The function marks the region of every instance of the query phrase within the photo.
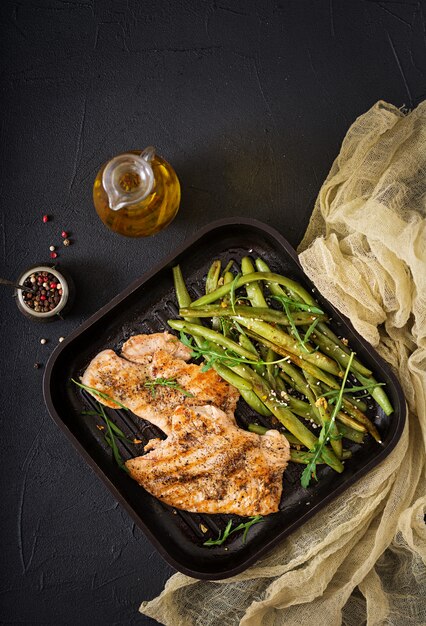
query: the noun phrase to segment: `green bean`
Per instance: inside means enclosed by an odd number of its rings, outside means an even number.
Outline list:
[[[259,360],[259,354],[255,347],[248,337],[243,334],[239,334],[239,342],[241,346],[252,353]],[[262,362],[257,364],[253,364],[252,366],[256,373],[262,376],[264,376],[266,372],[266,367]]]
[[[189,307],[192,302],[184,281],[180,266],[178,265],[172,269],[173,274],[175,291],[179,307]]]
[[[179,314],[184,317],[193,317],[208,318],[216,316],[229,317],[236,315],[275,323],[290,327],[290,320],[283,312],[275,309],[260,307],[254,307],[243,305],[235,305],[235,312],[226,302],[220,305],[215,304],[202,307],[188,307],[180,309]],[[323,319],[326,317],[306,312],[297,312],[292,315],[293,321],[297,326],[302,326],[308,324],[317,319]]]
[[[311,335],[312,341],[324,352],[326,352],[345,368],[346,367],[350,357],[346,352],[342,350],[341,346],[337,344],[331,339],[318,330],[318,326]],[[359,372],[368,376],[371,375],[371,371],[364,367],[359,361],[354,358],[352,362],[351,370],[355,375]]]
[[[232,272],[231,271],[234,264],[234,260],[231,259],[225,267],[222,274],[222,278],[224,278],[227,273],[232,274]]]
[[[265,281],[278,283],[278,284],[287,286],[293,290],[305,302],[314,306],[316,306],[316,302],[304,288],[296,282],[290,279],[278,274],[266,272],[255,272],[244,276],[240,276],[236,282],[235,289],[260,280]],[[213,292],[205,295],[193,302],[193,306],[203,306],[218,301],[224,296],[229,293],[231,286],[229,284],[221,286]]]
[[[248,426],[248,431],[259,435],[263,435],[271,429],[268,428],[254,423],[250,423]]]
[[[276,354],[270,347],[267,352],[266,359],[266,377],[268,382],[272,389],[276,389],[276,378],[275,374],[276,366],[277,365],[272,362],[278,360],[278,358]]]
[[[342,400],[342,405],[346,412],[353,417],[356,421],[365,426],[367,430],[373,437],[378,443],[382,443],[380,434],[375,426],[368,417],[343,397]]]
[[[240,389],[240,393],[243,398],[250,407],[260,415],[268,417],[272,415],[271,411],[267,408],[257,395],[251,390],[246,390]]]
[[[220,275],[221,267],[221,260],[214,260],[212,264],[209,269],[206,280],[205,289],[205,294],[209,293],[213,291],[218,287],[218,283]],[[220,319],[217,317],[212,317],[212,328],[217,331],[220,330]]]
[[[248,424],[248,430],[256,434],[263,435],[270,430],[278,430],[272,426],[268,427],[253,423]],[[300,441],[290,433],[286,431],[282,433],[290,444],[298,446],[302,445]],[[280,432],[282,431],[277,431]]]
[[[278,346],[295,355],[300,359],[314,365],[324,371],[342,377],[342,372],[339,366],[333,360],[319,352],[314,352],[312,348],[306,343],[306,348],[311,352],[305,352],[301,350],[297,342],[289,335],[282,330],[268,323],[249,318],[244,318],[240,316],[236,316],[232,319],[236,319],[240,324],[252,331],[264,339]],[[279,351],[275,348],[278,353]]]
[[[302,369],[307,371],[320,380],[324,382],[334,389],[340,388],[334,378],[313,364],[288,351],[276,344],[248,330],[245,332],[249,337],[263,343],[264,345],[272,348],[280,355],[284,357],[288,357],[288,360],[291,361],[297,365]]]
[[[216,290],[218,286],[218,281],[220,276],[221,266],[221,260],[214,260],[212,264],[209,269],[206,280],[205,286],[205,290],[206,294],[208,294]]]
[[[394,410],[385,392],[381,386],[377,386],[370,390],[370,394],[381,407],[388,417]],[[368,378],[356,372],[356,378],[365,386],[373,384],[378,384],[376,380],[372,376]]]
[[[204,326],[201,326],[180,320],[169,320],[168,323],[170,327],[176,330],[187,332],[193,336],[200,337],[208,341],[221,346],[226,349],[230,350],[234,353],[251,361],[255,361],[256,359],[253,354],[253,353],[245,349],[237,343],[219,333]]]
[[[220,363],[215,363],[211,366],[217,373],[222,378],[231,385],[237,388],[241,394],[252,391],[252,386],[248,381],[234,373],[230,368]]]
[[[262,289],[257,281],[246,285],[246,289],[247,295],[253,307],[257,307],[268,308],[267,303],[263,295]],[[255,269],[252,262],[250,258],[246,256],[242,258],[241,263],[241,269],[243,275],[251,274],[255,272]]]
[[[276,296],[284,296],[288,295],[294,299],[297,299],[297,295],[288,285],[285,292],[277,283],[271,282],[273,283],[267,283],[268,288],[271,293]],[[261,272],[267,273],[271,273],[268,265],[260,257],[255,260],[256,269]]]
[[[351,351],[345,343],[340,339],[338,337],[325,323],[321,323],[323,324],[318,325],[318,330],[340,347],[341,350],[350,356]]]
[[[343,426],[349,428],[355,433],[361,434],[361,442],[363,439],[364,435],[367,431],[366,427],[355,420],[350,416],[343,411],[339,411],[337,414],[336,419],[338,419],[340,423],[339,425],[339,429],[344,436],[354,441],[359,441],[356,439],[354,439],[350,436],[344,434],[345,432]]]

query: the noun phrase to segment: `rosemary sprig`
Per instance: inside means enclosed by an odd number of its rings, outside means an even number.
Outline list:
[[[230,519],[224,531],[219,533],[219,537],[215,540],[213,539],[209,539],[203,543],[203,545],[210,546],[218,545],[222,545],[228,538],[232,534],[238,531],[244,530],[242,538],[242,543],[245,544],[249,530],[253,525],[258,523],[264,521],[263,515],[257,515],[249,518],[248,522],[240,524],[234,528],[232,528],[233,523]]]
[[[317,480],[316,471],[316,466],[330,437],[331,430],[335,422],[336,417],[341,407],[344,390],[351,365],[355,354],[351,352],[346,369],[333,411],[329,420],[322,428],[319,435],[317,445],[309,452],[312,452],[312,458],[304,470],[301,477],[301,483],[302,487],[307,488],[310,483],[312,476]]]
[[[156,394],[156,386],[163,386],[175,389],[179,391],[184,395],[188,397],[194,397],[194,394],[190,393],[185,389],[173,378],[155,378],[157,379],[147,380],[144,384],[144,386],[150,388],[153,397],[155,398]]]

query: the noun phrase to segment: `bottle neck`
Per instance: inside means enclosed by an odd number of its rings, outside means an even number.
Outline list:
[[[145,199],[152,191],[154,184],[154,175],[150,161],[154,156],[154,149],[148,148],[139,155],[137,154],[127,153],[119,155],[108,162],[103,172],[102,181],[103,186],[108,196],[109,204],[110,208],[116,211],[126,206],[139,203]]]

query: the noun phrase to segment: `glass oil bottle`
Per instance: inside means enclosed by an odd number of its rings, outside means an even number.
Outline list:
[[[130,237],[145,237],[155,234],[167,226],[174,218],[179,208],[180,200],[180,183],[172,166],[156,153],[153,147],[149,147],[142,151],[131,151],[118,155],[104,165],[97,174],[93,189],[93,197],[95,208],[102,222],[114,232]]]

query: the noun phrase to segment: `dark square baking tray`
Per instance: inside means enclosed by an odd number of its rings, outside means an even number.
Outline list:
[[[295,251],[275,229],[256,221],[245,219],[230,219],[215,222],[204,228],[162,264],[136,281],[94,315],[57,347],[47,365],[44,378],[44,396],[50,414],[92,468],[168,562],[183,573],[199,579],[223,579],[241,572],[315,514],[329,502],[381,462],[393,449],[401,435],[405,420],[405,402],[400,385],[389,367],[352,327],[348,321],[317,293],[299,265]],[[202,545],[207,538],[216,537],[230,519],[239,520],[235,515],[199,515],[176,510],[160,502],[149,494],[115,464],[96,417],[81,414],[93,407],[93,399],[69,381],[78,378],[95,355],[106,347],[118,350],[132,334],[156,332],[168,329],[167,320],[178,316],[173,286],[172,267],[179,263],[191,294],[195,298],[201,295],[202,285],[212,260],[219,257],[225,264],[231,259],[240,260],[244,255],[261,256],[274,271],[294,278],[313,291],[321,305],[331,318],[331,326],[336,333],[346,337],[361,359],[386,386],[386,390],[395,410],[388,418],[376,403],[370,403],[369,413],[382,435],[383,445],[379,445],[368,436],[362,445],[344,443],[354,454],[345,464],[345,471],[339,475],[326,466],[320,466],[318,473],[319,481],[305,490],[300,485],[301,466],[290,464],[284,475],[280,511],[267,517],[265,521],[252,527],[244,545],[238,532],[223,545],[210,548]],[[140,455],[144,444],[151,438],[162,434],[155,427],[126,411],[108,411],[109,416],[129,437],[141,439],[143,444],[119,444],[124,459]],[[253,420],[253,412],[240,400],[237,410],[237,419],[243,427]],[[257,418],[257,422],[268,424],[265,418]]]

